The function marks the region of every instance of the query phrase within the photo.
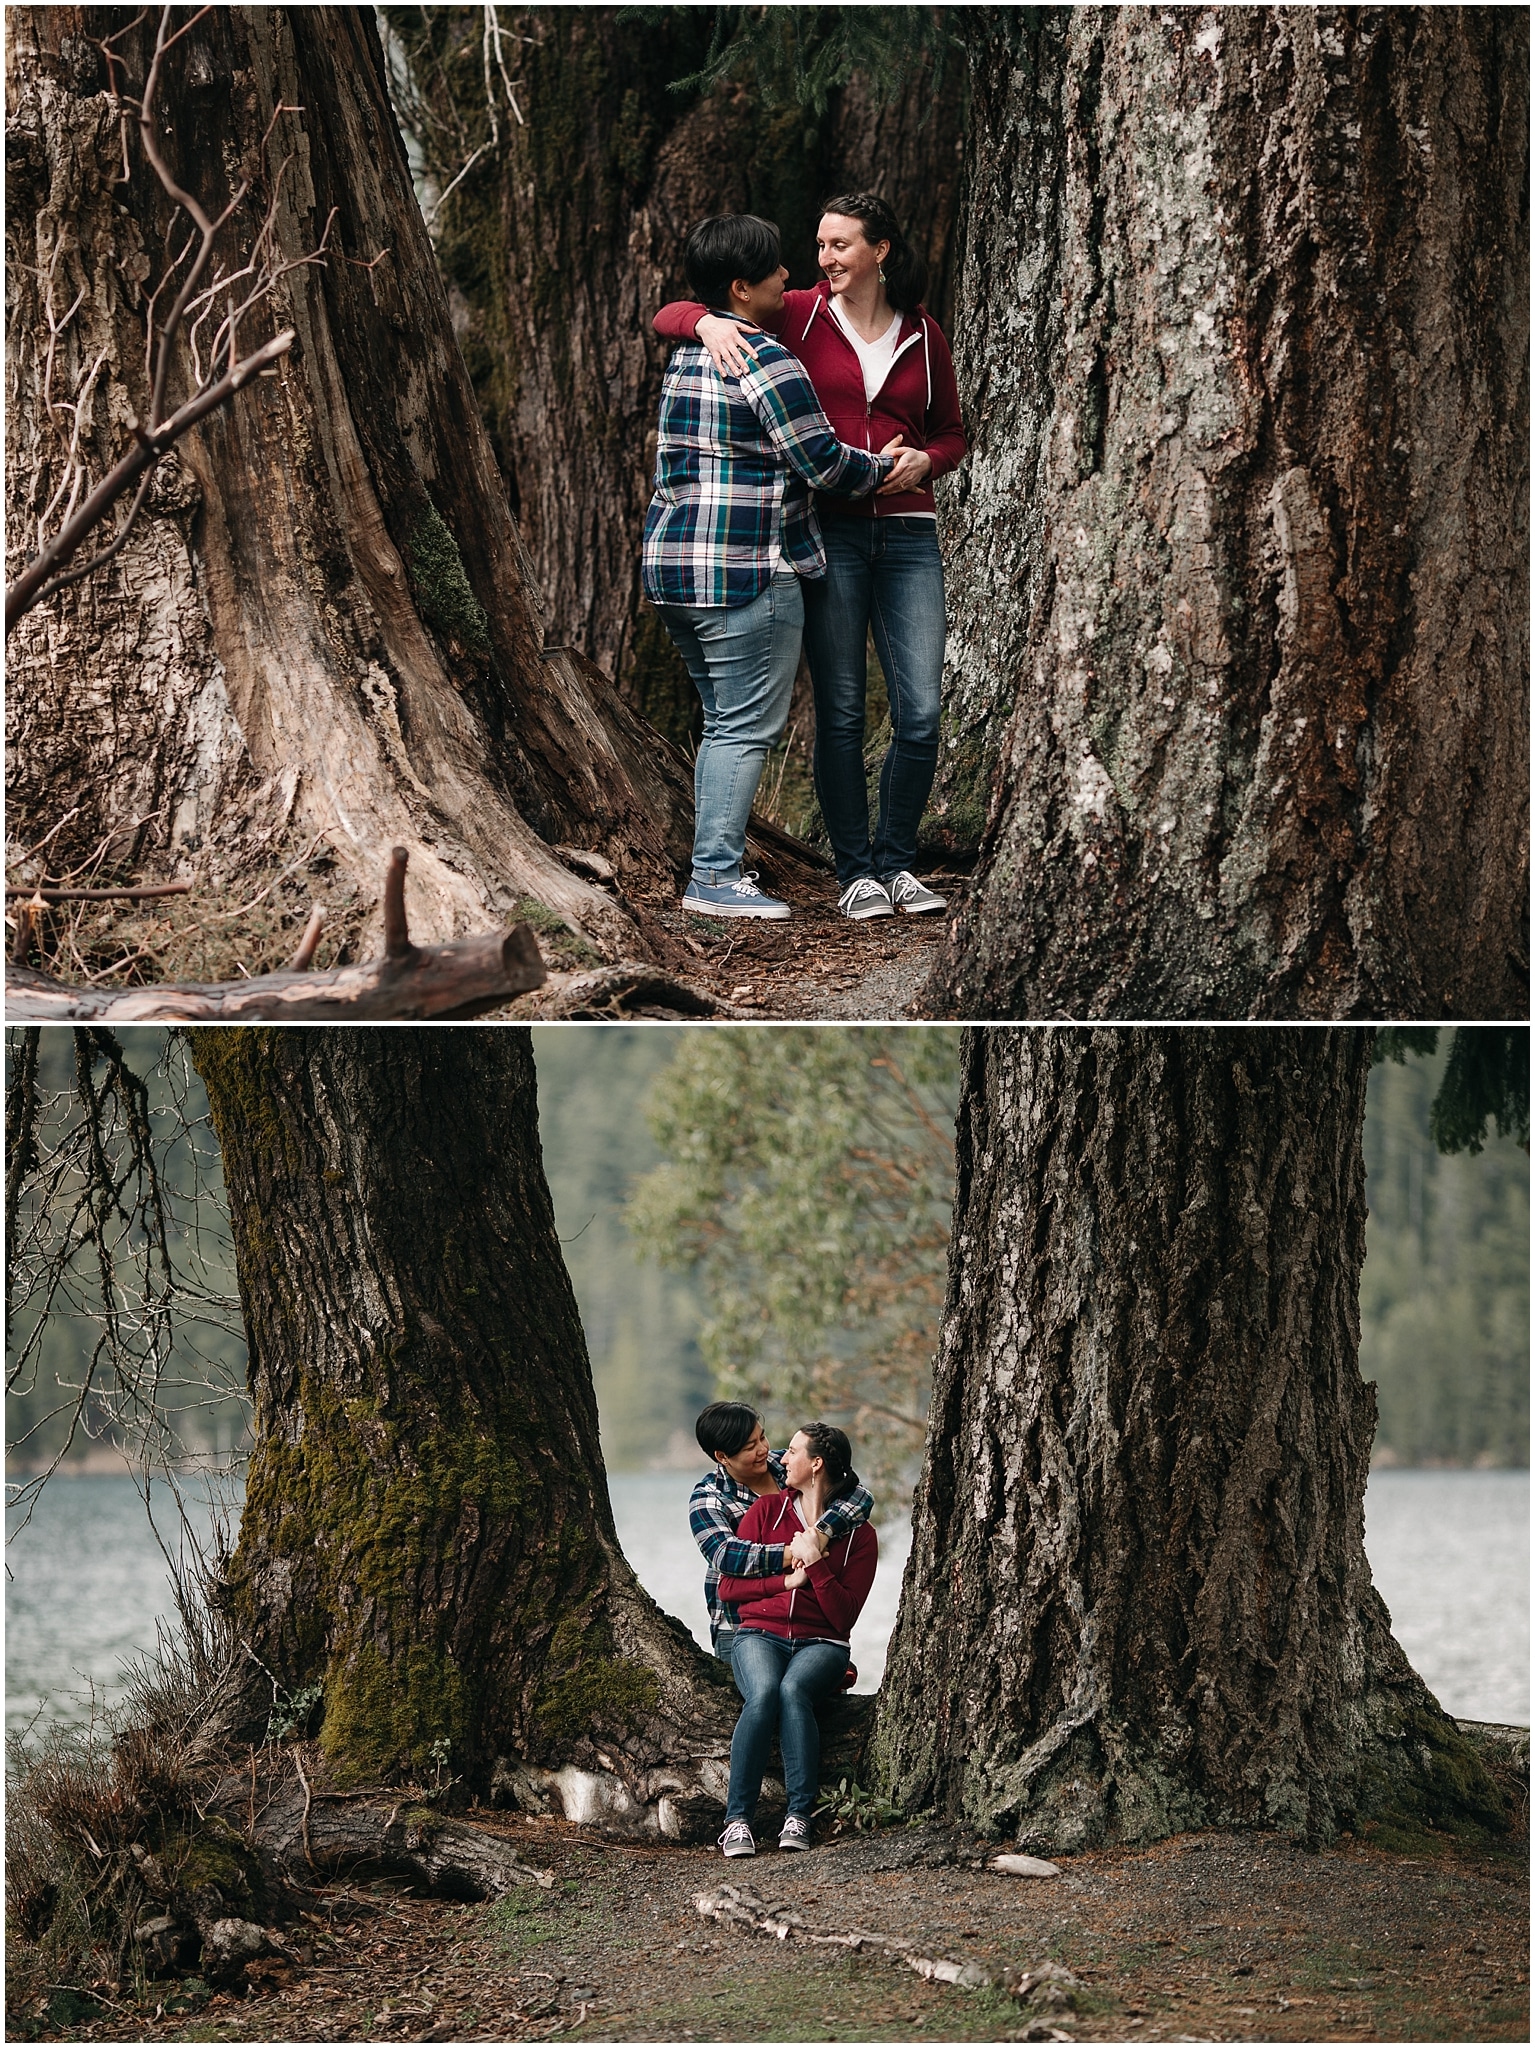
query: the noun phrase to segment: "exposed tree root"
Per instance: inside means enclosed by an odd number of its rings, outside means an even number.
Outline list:
[[[518,1017],[533,1020],[605,1020],[621,1016],[750,1018],[755,1012],[732,1004],[687,981],[672,978],[652,965],[630,959],[592,969],[550,975],[535,998],[519,1006]]]
[[[1046,1959],[1030,1970],[990,1971],[974,1961],[962,1962],[920,1954],[909,1938],[893,1937],[858,1929],[816,1929],[788,1904],[771,1902],[751,1887],[723,1883],[694,1896],[694,1908],[703,1917],[781,1941],[794,1940],[820,1946],[837,1946],[859,1951],[873,1951],[931,1981],[952,1984],[967,1989],[1002,1988],[1023,2005],[1047,2012],[1064,2014],[1074,2010],[1081,1980],[1061,1964]],[[1036,2035],[1031,2028],[1029,2038],[1062,2038],[1045,2029]]]
[[[352,1795],[316,1788],[300,1777],[274,1791],[256,1817],[250,1841],[269,1880],[283,1887],[305,1889],[318,1879],[341,1875],[400,1876],[433,1895],[466,1900],[497,1898],[522,1885],[552,1888],[553,1875],[519,1860],[502,1840],[466,1822],[440,1814],[409,1792],[377,1788]],[[249,1780],[234,1774],[222,1783],[215,1797],[232,1821],[248,1820]]]

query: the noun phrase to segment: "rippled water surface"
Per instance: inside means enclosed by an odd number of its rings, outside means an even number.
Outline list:
[[[1372,1477],[1366,1504],[1366,1547],[1403,1647],[1447,1709],[1461,1717],[1529,1725],[1529,1485],[1527,1472],[1386,1471]],[[50,1481],[27,1528],[12,1542],[6,1602],[7,1726],[22,1726],[38,1714],[84,1720],[93,1684],[101,1701],[118,1698],[123,1660],[154,1644],[156,1620],[171,1612],[169,1574],[131,1480],[95,1477]],[[694,1474],[614,1474],[611,1491],[620,1539],[639,1576],[657,1600],[707,1642],[700,1559],[687,1529],[686,1504]],[[852,1642],[862,1692],[878,1683],[897,1605],[909,1538],[905,1527],[882,1533],[880,1569]],[[211,1518],[204,1506],[193,1517],[204,1532]],[[174,1531],[174,1514],[162,1519],[162,1531]]]

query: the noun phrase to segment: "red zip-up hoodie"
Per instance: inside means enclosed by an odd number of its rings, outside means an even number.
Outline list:
[[[740,1625],[791,1639],[818,1639],[845,1643],[872,1587],[878,1548],[875,1531],[866,1521],[847,1535],[834,1538],[826,1554],[808,1568],[809,1584],[786,1589],[785,1575],[719,1578],[719,1598],[737,1608]],[[788,1545],[804,1526],[792,1490],[761,1496],[747,1511],[736,1532],[738,1539],[774,1547]]]
[[[830,310],[831,289],[824,280],[813,289],[786,291],[778,324],[764,323],[802,362],[835,433],[844,443],[876,452],[899,433],[907,446],[928,453],[933,471],[921,488],[897,495],[839,499],[817,492],[818,513],[835,518],[879,518],[934,511],[932,480],[955,469],[967,452],[951,355],[942,331],[923,308],[901,316],[902,331],[888,374],[872,402],[867,399],[860,359]],[[653,330],[668,340],[695,340],[697,321],[709,310],[698,302],[670,302],[654,317]]]

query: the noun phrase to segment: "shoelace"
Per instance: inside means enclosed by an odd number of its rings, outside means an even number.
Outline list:
[[[887,892],[874,878],[862,877],[853,882],[844,894],[842,901],[848,907],[864,899],[872,893],[882,895]]]

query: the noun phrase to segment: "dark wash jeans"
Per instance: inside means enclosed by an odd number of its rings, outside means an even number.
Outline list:
[[[883,880],[915,865],[918,826],[932,785],[938,751],[940,694],[945,636],[945,604],[941,561],[934,521],[905,517],[861,519],[821,516],[828,563],[826,578],[805,582],[805,649],[813,682],[816,717],[814,779],[842,885],[871,874]],[[871,845],[864,761],[867,636],[871,627],[888,688],[892,737],[879,773],[879,818]]]
[[[819,1731],[815,1713],[816,1702],[834,1695],[848,1664],[847,1646],[823,1642],[792,1641],[746,1628],[738,1629],[730,1668],[744,1703],[731,1744],[731,1766],[726,1821],[753,1820],[775,1729],[784,1767],[788,1812],[809,1819],[818,1797]]]

